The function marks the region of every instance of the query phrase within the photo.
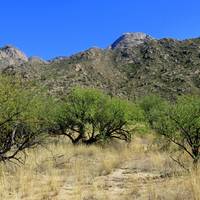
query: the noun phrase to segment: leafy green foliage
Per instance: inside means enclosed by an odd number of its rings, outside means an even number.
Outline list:
[[[150,97],[145,98],[141,105],[145,112],[146,118],[149,122],[150,126],[158,133],[164,136],[172,142],[179,146],[183,150],[189,154],[193,160],[194,164],[196,165],[199,159],[200,155],[200,96],[183,96],[179,97],[175,103],[169,103],[156,97],[152,98],[152,103]]]
[[[116,138],[128,141],[131,139],[131,131],[127,128],[129,126],[142,118],[142,113],[140,108],[134,104],[127,101],[116,98],[112,98],[108,96],[97,90],[92,89],[88,89],[75,88],[66,98],[63,103],[60,116],[59,115],[58,129],[61,131],[53,131],[58,134],[58,133],[66,135],[71,139],[74,144],[81,142],[88,144],[101,141],[106,141],[112,138]]]
[[[96,117],[96,123],[94,124],[97,130],[98,134],[97,136],[100,137],[105,140],[108,139],[112,138],[116,138],[127,141],[130,141],[132,132],[130,130],[131,125],[132,125],[136,123],[140,120],[141,120],[143,115],[142,114],[141,110],[134,104],[125,100],[123,100],[116,98],[109,98],[109,96],[107,100],[104,104],[97,112]]]
[[[158,120],[161,116],[160,116],[165,109],[167,105],[167,102],[165,100],[158,96],[154,95],[150,95],[143,98],[139,103],[140,106],[144,111],[146,119],[150,124],[151,125],[153,125],[153,122]]]
[[[0,161],[4,161],[10,159],[20,159],[16,157],[18,153],[25,149],[35,145],[39,143],[43,134],[50,126],[53,122],[54,111],[53,110],[53,99],[48,98],[41,90],[37,88],[35,84],[27,82],[24,82],[17,78],[1,76],[0,79]]]

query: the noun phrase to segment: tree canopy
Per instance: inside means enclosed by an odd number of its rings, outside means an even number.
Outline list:
[[[74,144],[82,142],[83,143],[90,144],[96,142],[109,140],[112,138],[116,138],[127,141],[130,141],[131,135],[130,125],[135,123],[142,118],[142,111],[137,105],[122,99],[117,98],[113,98],[105,94],[98,90],[86,88],[75,88],[64,100],[60,110],[60,114],[58,118],[58,125],[57,130],[53,132],[63,134],[68,136]]]
[[[147,97],[142,101],[141,106],[145,112],[146,118],[149,122],[150,126],[158,133],[164,136],[173,143],[177,145],[189,155],[193,160],[194,165],[197,165],[200,157],[200,96],[180,96],[176,102],[171,102],[171,103],[161,99],[160,97],[155,97],[151,99],[151,97]]]
[[[18,154],[27,148],[31,147],[39,143],[43,134],[45,130],[49,128],[51,123],[53,123],[53,106],[49,106],[53,104],[53,100],[50,98],[43,92],[34,84],[29,82],[25,82],[17,78],[10,77],[0,76],[0,161],[3,161],[11,159],[15,159],[19,160]]]

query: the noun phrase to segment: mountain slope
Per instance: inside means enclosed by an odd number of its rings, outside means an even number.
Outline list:
[[[102,89],[111,94],[129,98],[133,98],[153,93],[157,93],[168,98],[173,98],[179,95],[187,93],[200,93],[200,38],[184,40],[182,41],[167,38],[158,40],[144,33],[128,33],[123,35],[118,39],[107,49],[92,48],[69,57],[62,57],[46,62],[39,59],[17,59],[17,61],[6,66],[3,71],[7,73],[14,73],[18,72],[22,73],[25,78],[35,78],[39,79],[50,88],[53,93],[60,94],[66,93],[68,89],[76,85],[95,87]],[[0,63],[5,59],[0,57]]]

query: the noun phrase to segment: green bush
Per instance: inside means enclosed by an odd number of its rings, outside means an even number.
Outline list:
[[[143,116],[140,108],[136,105],[127,101],[116,98],[112,98],[99,91],[94,89],[82,88],[75,88],[64,100],[60,110],[60,114],[58,117],[57,125],[57,129],[55,129],[54,134],[62,134],[68,136],[74,144],[81,143],[91,144],[96,142],[103,141],[103,142],[108,141],[112,138],[115,138],[127,141],[130,141],[131,137],[131,131],[129,127],[133,124],[140,120]]]
[[[43,134],[50,126],[53,122],[53,112],[51,104],[53,104],[53,100],[47,97],[42,91],[37,88],[35,84],[23,81],[16,77],[9,77],[1,76],[0,79],[0,161],[3,161],[12,159],[21,160],[18,156],[20,152],[24,150],[40,143]]]
[[[199,161],[200,155],[200,96],[182,96],[178,98],[176,102],[172,103],[167,102],[163,100],[159,97],[152,97],[154,98],[149,97],[143,98],[145,99],[141,102],[141,106],[145,113],[146,118],[150,125],[158,134],[163,135],[167,139],[175,144],[187,153],[193,160],[194,166],[196,166]]]

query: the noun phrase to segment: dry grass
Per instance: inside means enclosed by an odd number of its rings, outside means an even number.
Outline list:
[[[172,199],[181,200],[189,200],[187,199],[194,200],[200,200],[200,173],[198,172],[196,173],[192,172],[191,174],[187,176],[173,177],[169,179],[168,178],[165,182],[158,184],[152,184],[152,185],[148,187],[148,199],[157,200],[163,199],[164,200]]]
[[[1,166],[0,171],[0,182],[1,186],[0,191],[0,199],[5,200],[60,200],[65,199],[82,200],[133,199],[183,199],[200,200],[200,171],[185,175],[183,170],[169,158],[168,152],[160,152],[156,147],[151,145],[153,140],[151,136],[142,138],[136,137],[130,145],[113,143],[111,148],[106,147],[92,146],[73,146],[67,142],[53,142],[48,145],[46,149],[40,148],[29,150],[25,165],[17,166],[10,163]]]

